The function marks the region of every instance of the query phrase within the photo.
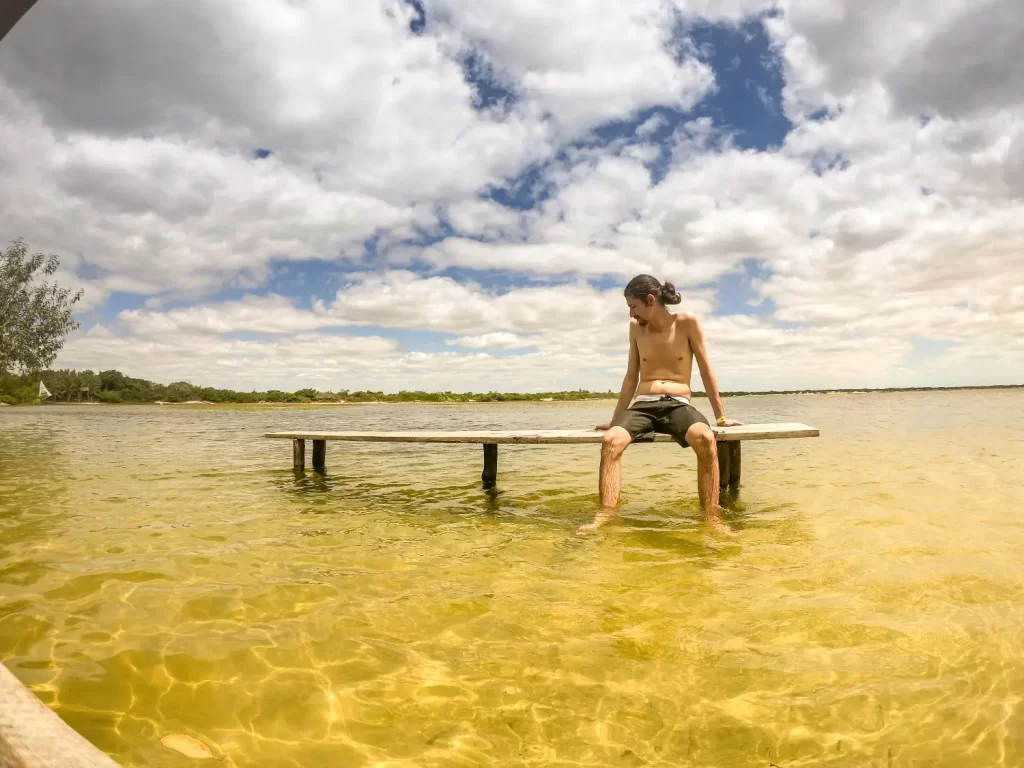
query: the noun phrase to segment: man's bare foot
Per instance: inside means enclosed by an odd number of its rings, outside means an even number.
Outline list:
[[[581,525],[576,533],[580,534],[584,534],[598,529],[614,519],[617,515],[617,510],[613,509],[601,509],[596,515],[593,521],[588,524]]]
[[[738,534],[723,521],[718,517],[716,516],[709,519],[709,523],[716,532],[730,537],[734,537]]]

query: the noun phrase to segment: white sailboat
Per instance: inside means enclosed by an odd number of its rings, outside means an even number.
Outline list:
[[[45,386],[43,382],[40,379],[39,385],[38,396],[45,399],[51,397],[52,395]]]

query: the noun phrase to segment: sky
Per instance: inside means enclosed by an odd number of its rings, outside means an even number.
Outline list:
[[[1024,383],[1024,62],[1024,17],[1015,0],[580,0],[378,0],[92,0],[44,0],[0,42],[0,236],[61,257],[60,283],[85,291],[76,315],[82,327],[69,337],[54,367],[118,369],[132,376],[240,389],[522,391],[619,390],[627,360],[628,314],[621,288],[639,272],[673,282],[703,326],[710,361],[722,391]]]

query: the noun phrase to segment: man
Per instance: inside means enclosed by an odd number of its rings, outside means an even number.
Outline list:
[[[621,455],[640,434],[655,432],[671,434],[680,445],[692,447],[697,457],[699,500],[708,522],[720,533],[735,535],[719,516],[719,473],[716,437],[706,418],[690,404],[692,362],[695,358],[719,426],[738,426],[742,423],[727,418],[714,374],[708,361],[701,325],[693,314],[669,312],[666,307],[681,300],[672,283],[661,283],[651,275],[639,275],[627,283],[624,294],[630,315],[628,367],[611,423],[599,425],[596,429],[605,430],[600,463],[600,508],[593,522],[580,528],[581,532],[598,528],[616,516],[621,483]]]

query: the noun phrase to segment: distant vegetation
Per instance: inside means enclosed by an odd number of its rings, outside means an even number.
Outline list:
[[[518,393],[498,392],[476,393],[405,391],[394,393],[359,390],[320,391],[310,388],[287,392],[276,390],[243,392],[199,386],[184,381],[174,382],[166,385],[128,376],[116,370],[97,372],[62,369],[32,373],[0,375],[0,402],[11,404],[30,404],[43,402],[37,393],[40,380],[53,396],[47,402],[153,403],[157,402],[180,403],[197,401],[211,403],[279,403],[440,402],[572,401],[616,398],[619,392],[579,390],[535,393]],[[1003,385],[991,387],[940,387],[774,391],[736,391],[723,393],[723,397],[757,394],[803,394],[833,392],[877,392],[973,389],[1010,389],[1021,385]],[[704,392],[694,392],[695,397],[703,397]]]
[[[404,391],[398,393],[358,390],[319,391],[310,387],[290,392],[276,390],[243,392],[194,385],[183,380],[165,385],[127,376],[116,370],[96,372],[90,370],[78,371],[65,369],[44,371],[36,374],[0,375],[0,402],[11,404],[27,404],[40,402],[38,386],[40,379],[53,397],[48,400],[60,402],[145,403],[164,402],[259,403],[403,402],[496,402],[507,401],[604,399],[617,396],[617,393],[578,391],[523,394],[493,392],[476,394],[472,393]]]

